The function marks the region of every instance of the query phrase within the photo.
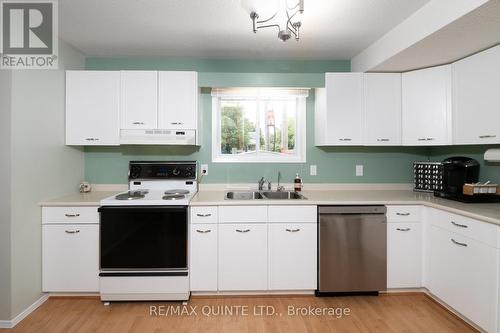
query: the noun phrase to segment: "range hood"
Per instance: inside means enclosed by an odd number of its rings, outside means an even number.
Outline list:
[[[157,129],[125,130],[123,128],[120,132],[120,144],[127,145],[196,145],[196,130],[177,130]]]
[[[489,149],[485,152],[484,156],[484,160],[486,161],[495,162],[500,162],[500,149]]]

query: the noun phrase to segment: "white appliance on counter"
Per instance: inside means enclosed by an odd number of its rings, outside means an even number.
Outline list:
[[[484,160],[486,161],[493,162],[500,162],[500,149],[496,148],[498,149],[489,149],[485,152],[484,156]]]
[[[134,162],[129,163],[129,191],[101,200],[100,215],[100,268],[99,279],[101,301],[146,300],[188,300],[190,295],[189,285],[188,248],[188,204],[197,191],[196,171],[197,165],[196,161],[170,162]]]

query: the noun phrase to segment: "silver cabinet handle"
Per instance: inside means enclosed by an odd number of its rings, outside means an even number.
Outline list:
[[[468,226],[464,224],[460,224],[453,221],[451,221],[452,224],[457,227],[464,228],[468,228]]]
[[[84,140],[89,141],[99,141],[99,138],[87,138]]]
[[[395,230],[400,231],[406,232],[411,230],[411,228],[398,228]]]
[[[65,216],[68,217],[78,217],[81,215],[77,213],[76,214],[72,214],[66,213]]]
[[[495,135],[481,135],[478,137],[482,139],[487,138],[494,138],[497,136]]]
[[[211,229],[203,230],[198,230],[197,228],[196,232],[205,234],[206,233],[210,233],[211,231]]]
[[[384,138],[380,138],[376,140],[379,142],[389,142],[390,140],[391,139]]]
[[[352,141],[352,139],[350,138],[340,138],[339,141]]]
[[[451,239],[452,243],[453,243],[460,246],[466,247],[469,246],[465,243],[459,242],[453,239],[453,238]]]
[[[289,228],[285,229],[287,232],[296,233],[294,232],[298,232],[302,229],[299,228],[295,229],[287,229]]]
[[[206,213],[208,214],[195,214],[199,217],[209,217],[213,215],[210,213]]]
[[[397,212],[396,215],[401,216],[408,216],[411,214],[407,212],[408,213],[401,213]]]
[[[144,122],[134,122],[131,124],[136,125],[144,125]]]
[[[169,124],[174,125],[181,125],[184,123],[182,122],[172,122]]]
[[[240,229],[236,229],[236,232],[242,233],[246,233],[250,232],[250,229],[246,229],[242,230]]]
[[[76,234],[80,232],[80,230],[65,230],[65,233],[70,234]]]

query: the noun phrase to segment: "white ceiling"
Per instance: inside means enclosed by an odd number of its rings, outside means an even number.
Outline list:
[[[495,45],[500,44],[500,1],[497,0],[488,2],[434,33],[377,66],[370,71],[391,71],[400,72],[427,67],[450,63]]]
[[[302,59],[350,59],[383,35],[430,0],[305,0],[305,11],[302,17],[302,38],[298,43],[293,40],[284,43],[277,38],[277,31],[273,29],[260,31],[256,34],[252,34],[249,13],[249,6],[258,8],[271,0],[61,0],[59,8],[59,36],[89,56],[184,56],[208,58],[279,58]]]

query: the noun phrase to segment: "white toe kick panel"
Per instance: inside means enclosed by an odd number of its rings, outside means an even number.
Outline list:
[[[176,300],[183,301],[189,299],[189,276],[100,276],[100,295],[102,301],[114,301],[149,300],[153,301],[158,300],[165,300],[163,301]]]

